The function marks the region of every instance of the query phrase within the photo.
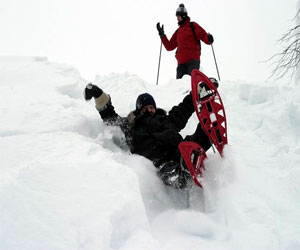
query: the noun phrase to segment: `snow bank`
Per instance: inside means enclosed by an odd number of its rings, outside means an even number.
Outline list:
[[[82,92],[87,82],[81,78],[77,70],[67,65],[49,62],[45,59],[27,58],[0,58],[0,245],[0,249],[123,249],[198,249],[283,249],[294,250],[300,248],[300,195],[300,168],[299,116],[300,109],[299,96],[300,90],[283,88],[267,83],[221,82],[219,90],[225,104],[228,123],[229,146],[225,147],[225,158],[221,158],[210,149],[203,178],[204,190],[194,186],[189,193],[165,187],[156,176],[155,169],[150,161],[121,149],[112,142],[113,135],[120,135],[118,129],[104,126],[92,102],[84,102]],[[155,97],[157,105],[168,110],[174,105],[179,103],[190,89],[190,77],[186,76],[181,80],[171,80],[158,86],[147,82],[135,75],[113,73],[107,76],[99,75],[94,81],[110,95],[118,113],[124,116],[135,107],[135,100],[140,93],[148,92]],[[193,115],[182,135],[193,133],[197,124],[197,118]]]
[[[76,70],[66,65],[32,60],[10,60],[9,64],[1,59],[0,68],[1,96],[0,100],[1,114],[0,146],[1,150],[0,193],[0,249],[103,249],[118,248],[134,238],[144,245],[143,239],[147,237],[155,242],[150,233],[150,228],[141,196],[137,177],[135,173],[120,160],[129,157],[128,153],[118,152],[113,153],[107,143],[110,136],[109,128],[104,128],[93,108],[82,100],[82,90],[86,83],[80,77]]]

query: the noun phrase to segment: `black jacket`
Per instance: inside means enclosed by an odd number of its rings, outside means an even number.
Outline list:
[[[104,122],[110,125],[119,126],[124,133],[128,144],[132,152],[143,156],[153,161],[153,162],[156,167],[165,162],[170,160],[179,161],[180,155],[178,148],[178,145],[183,139],[179,132],[185,127],[188,120],[194,112],[194,108],[191,94],[188,94],[179,105],[173,107],[168,114],[162,109],[157,108],[153,117],[148,113],[140,115],[135,111],[130,113],[127,117],[120,117],[115,111],[113,105],[109,103],[106,109],[99,112]]]

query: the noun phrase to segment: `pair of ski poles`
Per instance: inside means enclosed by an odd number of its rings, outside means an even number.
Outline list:
[[[159,74],[160,68],[161,57],[162,47],[162,42],[161,40],[160,49],[159,58],[158,69],[157,78],[156,85],[158,85]],[[213,54],[214,59],[217,72],[219,80],[220,82],[220,77],[218,68],[216,59],[215,54],[212,43],[211,46]]]

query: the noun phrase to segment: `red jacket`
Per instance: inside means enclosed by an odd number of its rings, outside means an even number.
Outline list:
[[[188,18],[175,32],[169,41],[165,34],[162,38],[162,41],[167,51],[173,50],[177,47],[176,57],[178,64],[182,64],[192,60],[200,60],[200,49],[199,44],[196,40],[191,27],[190,22],[190,18]],[[210,44],[208,40],[206,31],[198,24],[194,22],[195,33],[198,39],[209,45]]]

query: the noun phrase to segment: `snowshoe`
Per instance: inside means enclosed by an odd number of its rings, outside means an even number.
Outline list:
[[[228,143],[227,136],[227,128],[225,110],[220,96],[217,90],[218,84],[217,80],[213,78],[209,78],[201,72],[197,70],[192,70],[192,91],[193,101],[196,113],[200,123],[202,127],[205,132],[217,149],[221,156],[223,151],[224,146]]]
[[[188,172],[192,179],[196,185],[202,188],[202,186],[200,182],[200,179],[202,175],[202,173],[205,169],[204,164],[204,159],[207,157],[205,152],[201,147],[200,145],[194,142],[190,141],[184,141],[186,142],[181,142],[179,145],[179,149],[184,160],[181,165],[183,167],[183,171]]]

